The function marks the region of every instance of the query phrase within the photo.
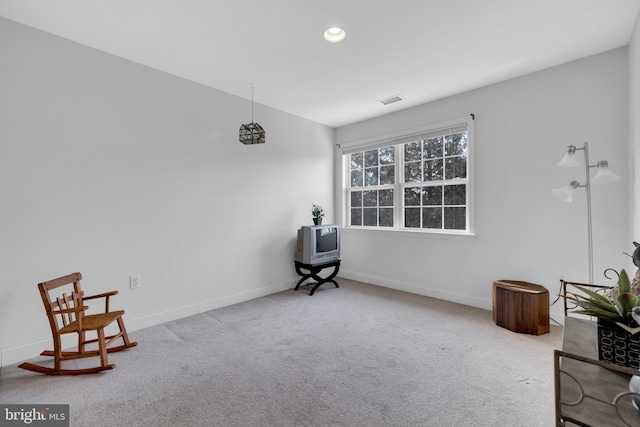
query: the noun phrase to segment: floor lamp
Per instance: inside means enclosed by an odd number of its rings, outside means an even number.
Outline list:
[[[567,185],[561,188],[553,189],[552,194],[560,200],[569,203],[573,201],[572,193],[577,188],[585,188],[587,197],[588,253],[589,275],[589,283],[594,284],[593,273],[593,253],[592,230],[591,201],[591,183],[602,184],[613,183],[621,178],[611,171],[606,160],[599,161],[594,165],[589,165],[589,156],[588,143],[585,141],[583,148],[578,148],[573,145],[567,146],[564,158],[556,165],[562,167],[578,167],[582,165],[576,158],[576,151],[580,150],[584,152],[586,181],[581,185],[579,181],[573,180]],[[597,168],[597,173],[592,179],[590,176],[590,168]]]

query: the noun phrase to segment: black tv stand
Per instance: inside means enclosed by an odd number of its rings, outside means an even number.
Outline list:
[[[333,261],[316,265],[306,264],[298,261],[294,261],[296,273],[302,277],[298,282],[295,288],[296,292],[304,281],[310,278],[314,279],[316,283],[310,283],[314,285],[309,294],[311,296],[322,284],[330,282],[334,284],[336,288],[340,288],[338,284],[334,279],[338,272],[340,265],[340,259]],[[324,268],[334,267],[333,272],[325,278],[318,276],[318,275]],[[308,272],[301,271],[306,269]]]

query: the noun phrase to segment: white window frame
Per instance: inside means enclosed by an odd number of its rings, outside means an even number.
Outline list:
[[[339,179],[337,183],[340,196],[337,201],[341,214],[341,223],[347,232],[355,231],[362,232],[399,233],[426,236],[461,236],[475,236],[474,217],[474,153],[476,144],[474,130],[474,114],[468,116],[397,132],[380,137],[340,144],[336,153],[336,159],[342,167]],[[422,186],[433,182],[404,182],[404,154],[402,149],[396,150],[396,182],[394,186],[394,227],[366,226],[350,226],[350,177],[349,158],[347,154],[389,146],[395,146],[422,139],[424,135],[442,131],[466,125],[467,139],[467,176],[463,179],[458,179],[460,183],[466,185],[466,229],[462,230],[442,229],[404,228],[404,189],[413,186]],[[369,188],[380,189],[380,187],[362,187],[363,191]],[[444,181],[434,181],[433,184],[442,184]]]

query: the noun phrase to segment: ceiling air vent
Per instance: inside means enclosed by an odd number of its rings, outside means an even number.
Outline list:
[[[382,99],[378,101],[384,105],[387,105],[404,100],[404,99],[402,96],[398,95],[393,95],[393,96],[383,99]]]

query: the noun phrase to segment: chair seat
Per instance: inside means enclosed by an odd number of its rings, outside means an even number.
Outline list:
[[[86,315],[82,317],[82,331],[91,331],[103,328],[116,320],[124,314],[124,310],[118,310],[105,313]],[[77,333],[78,331],[78,322],[75,321],[60,329],[60,334]]]

